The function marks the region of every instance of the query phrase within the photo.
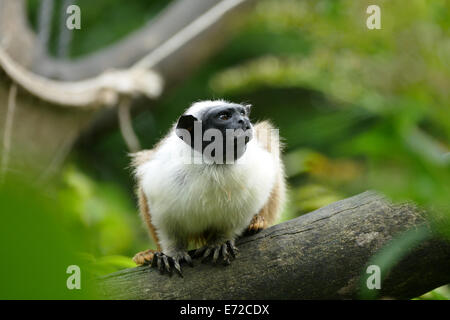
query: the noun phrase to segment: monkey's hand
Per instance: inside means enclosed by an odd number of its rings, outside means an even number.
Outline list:
[[[181,268],[180,263],[184,261],[193,268],[193,263],[191,258],[187,252],[181,250],[177,252],[172,256],[169,256],[163,253],[152,250],[148,250],[139,253],[134,256],[133,260],[138,264],[142,264],[149,265],[152,267],[157,267],[161,274],[167,273],[170,277],[172,274],[173,267],[181,278],[183,276]]]
[[[145,251],[139,252],[133,257],[133,261],[138,265],[142,265],[149,264],[152,260],[156,251],[151,249]]]
[[[196,250],[194,254],[194,257],[202,256],[201,259],[202,262],[206,262],[208,258],[212,255],[212,261],[215,265],[220,257],[221,257],[225,265],[229,265],[231,262],[231,260],[235,258],[238,251],[235,245],[235,240],[228,240],[223,243],[219,244],[210,244]]]
[[[266,224],[264,217],[259,214],[258,214],[254,216],[249,225],[245,233],[245,235],[251,235],[256,233],[266,228],[267,225]]]

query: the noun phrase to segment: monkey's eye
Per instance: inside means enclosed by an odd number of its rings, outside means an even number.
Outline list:
[[[224,120],[225,121],[230,119],[231,117],[230,115],[226,113],[223,113],[219,115],[219,119],[222,120]]]
[[[241,110],[240,114],[241,112],[241,115],[246,116],[246,111],[245,110]]]

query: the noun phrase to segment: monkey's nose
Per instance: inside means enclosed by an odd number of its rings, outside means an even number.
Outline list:
[[[249,121],[245,120],[244,118],[240,118],[238,122],[241,126],[244,131],[249,130],[251,128],[250,125]]]

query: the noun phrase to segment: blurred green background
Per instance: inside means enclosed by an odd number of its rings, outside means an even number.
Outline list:
[[[222,98],[238,102],[245,101],[253,104],[253,120],[271,119],[278,127],[286,142],[285,159],[289,181],[290,202],[281,220],[290,219],[341,199],[369,189],[379,190],[397,201],[412,200],[426,208],[440,233],[450,238],[449,184],[450,178],[450,105],[449,101],[450,75],[450,4],[444,0],[379,1],[329,0],[261,0],[243,23],[238,26],[230,42],[217,54],[206,62],[186,81],[158,102],[157,106],[140,113],[134,120],[133,125],[144,149],[149,148],[164,135],[183,110],[196,100]],[[77,251],[83,254],[72,259],[88,265],[92,275],[102,275],[134,265],[130,258],[137,252],[153,246],[139,218],[134,197],[126,146],[118,129],[104,137],[90,149],[80,148],[73,151],[62,173],[48,190],[27,189],[16,181],[4,185],[1,211],[12,210],[35,213],[29,217],[30,224],[42,228],[41,218],[49,219],[56,227],[38,231],[49,236],[54,232],[64,234],[64,240],[56,244],[41,238],[31,226],[29,235],[21,238],[26,253],[26,243],[32,241],[33,246],[50,248],[43,256],[24,255],[18,261],[50,259],[52,251],[67,252],[68,257],[61,257],[61,261],[71,260],[69,252]],[[82,29],[74,32],[70,53],[71,58],[83,55],[112,43],[138,28],[167,5],[168,1],[80,0],[76,2],[82,9]],[[367,30],[365,9],[372,3],[381,6],[382,30]],[[450,292],[447,286],[426,294],[419,299],[450,299]],[[28,11],[30,20],[35,26],[39,0],[30,0]],[[36,203],[25,203],[11,189],[30,196]],[[50,51],[55,52],[57,34],[51,34]],[[55,214],[48,216],[48,206]],[[55,16],[55,31],[58,23]]]

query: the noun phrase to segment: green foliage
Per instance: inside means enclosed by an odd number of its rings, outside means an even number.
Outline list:
[[[130,257],[139,250],[146,249],[152,245],[137,219],[138,215],[132,199],[116,186],[105,182],[94,181],[74,166],[69,164],[64,170],[62,177],[44,189],[21,180],[8,180],[0,185],[0,209],[3,219],[0,225],[0,253],[3,262],[0,267],[0,280],[1,284],[0,299],[70,299],[93,298],[97,296],[93,288],[89,287],[95,277],[135,266]],[[67,279],[70,275],[65,270],[71,265],[78,265],[81,270],[81,290],[69,290],[66,286]]]
[[[2,260],[0,267],[0,299],[83,299],[96,297],[95,291],[90,286],[93,274],[85,261],[77,254],[84,251],[86,247],[84,234],[78,231],[66,208],[53,198],[41,190],[19,180],[8,180],[0,186],[0,211],[2,215],[2,222],[0,226],[0,253]],[[81,290],[69,290],[66,285],[67,278],[71,275],[66,273],[67,268],[72,265],[78,265],[81,270]]]
[[[59,198],[69,210],[68,211],[85,229],[93,240],[92,243],[92,252],[103,255],[108,254],[115,254],[125,251],[135,239],[132,231],[135,227],[131,218],[131,212],[136,211],[130,200],[115,186],[110,184],[95,182],[87,176],[83,174],[72,166],[67,168],[64,172],[63,179],[63,185],[59,191]]]
[[[431,218],[448,224],[439,230],[450,236],[448,202],[450,174],[449,145],[450,131],[448,90],[450,86],[448,61],[450,57],[448,4],[443,1],[410,1],[406,7],[402,1],[321,1],[270,0],[260,2],[249,23],[249,32],[265,32],[278,35],[278,43],[282,43],[285,36],[291,44],[292,38],[297,36],[299,50],[262,50],[260,55],[233,65],[213,75],[209,83],[214,92],[234,98],[262,92],[268,88],[295,88],[319,91],[335,102],[336,110],[332,117],[318,113],[306,114],[309,125],[303,123],[303,114],[296,117],[298,125],[295,129],[298,135],[282,129],[288,136],[288,145],[300,144],[315,148],[322,147],[319,140],[325,145],[331,162],[336,162],[335,157],[344,157],[349,160],[359,158],[364,160],[355,162],[355,166],[364,165],[366,169],[361,176],[365,180],[364,189],[369,187],[382,190],[396,200],[413,200],[435,212],[440,211],[440,215]],[[365,9],[370,4],[379,4],[382,14],[382,30],[369,31],[365,24]],[[376,121],[358,132],[355,127],[359,121],[358,117],[349,117],[357,111]],[[286,111],[287,116],[294,117],[295,109],[302,108],[304,101],[300,100],[278,101],[276,106],[288,104],[292,111]],[[334,130],[343,123],[353,129],[350,137]],[[335,116],[342,112],[348,117],[341,120]],[[311,126],[311,122],[322,120],[317,125]],[[329,136],[337,136],[339,140],[335,140]],[[346,168],[355,172],[351,165]],[[300,151],[306,151],[300,146]]]
[[[137,252],[154,246],[141,225],[134,199],[129,197],[120,187],[111,183],[95,181],[73,165],[68,165],[63,172],[62,180],[58,189],[58,198],[62,206],[66,207],[66,214],[71,216],[74,225],[78,226],[78,232],[84,236],[86,245],[83,255],[92,272],[98,275],[107,274],[121,269],[136,266],[130,257]]]
[[[446,285],[438,288],[423,295],[413,300],[450,300],[450,286]]]

